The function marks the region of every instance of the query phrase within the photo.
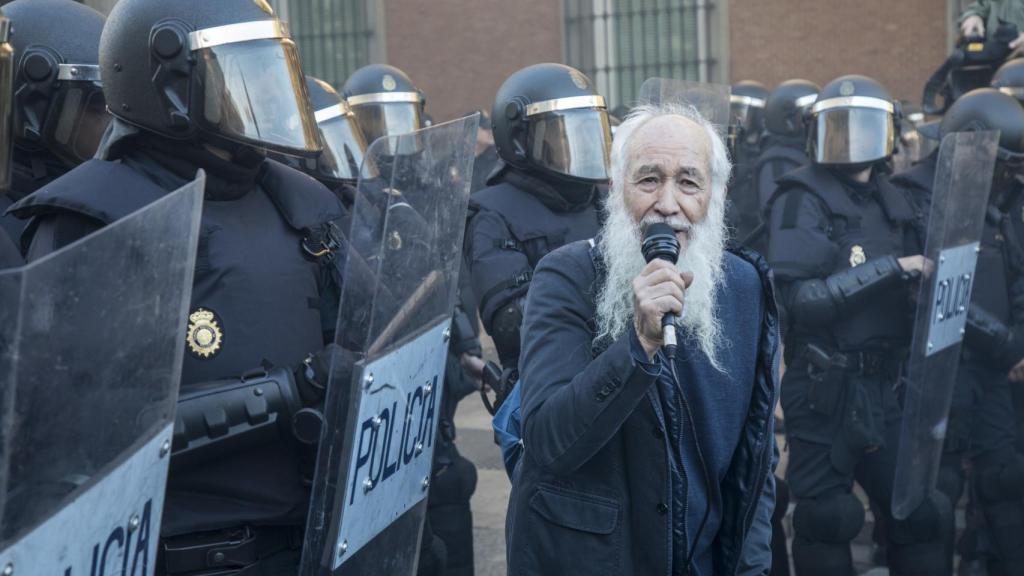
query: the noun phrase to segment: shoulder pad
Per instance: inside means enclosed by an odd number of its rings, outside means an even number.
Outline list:
[[[801,165],[806,165],[810,163],[805,152],[789,146],[772,146],[764,150],[757,161],[759,165],[776,160],[790,160]]]
[[[495,185],[482,189],[470,196],[470,205],[477,210],[483,209],[503,213],[510,208],[514,209],[522,206],[524,198],[535,199],[531,195],[510,184],[502,182]]]
[[[143,207],[165,195],[169,192],[136,171],[118,162],[92,159],[82,164],[13,205],[8,212],[23,219],[60,211],[74,212],[109,224]]]
[[[311,176],[273,160],[268,159],[264,163],[260,181],[265,191],[285,220],[293,228],[300,231],[318,226],[342,218],[345,211],[340,199],[324,185]]]
[[[882,207],[891,222],[906,222],[915,219],[915,211],[908,196],[909,192],[902,188],[896,186],[891,182],[889,178],[883,176],[879,180],[880,193],[879,196]]]
[[[934,163],[923,161],[904,171],[894,175],[890,180],[893,185],[905,188],[913,188],[930,193],[934,185],[935,169]]]
[[[832,215],[852,219],[859,219],[860,213],[850,199],[840,183],[824,168],[814,163],[781,176],[777,181],[778,186],[769,204],[769,209],[774,200],[782,194],[797,188],[805,190],[821,200],[825,207]]]

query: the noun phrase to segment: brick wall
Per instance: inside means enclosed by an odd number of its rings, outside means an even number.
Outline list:
[[[388,62],[406,71],[427,96],[427,111],[437,120],[451,119],[477,108],[490,110],[497,90],[507,76],[525,66],[540,62],[562,60],[562,41],[560,0],[384,0],[384,21]]]
[[[857,73],[872,76],[888,87],[895,97],[919,103],[925,81],[946,56],[946,2],[937,0],[753,0],[729,0],[731,76],[733,80],[754,79],[771,86],[788,78],[801,77],[823,84],[842,74]]]

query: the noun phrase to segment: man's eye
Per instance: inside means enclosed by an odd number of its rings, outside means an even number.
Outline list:
[[[653,185],[658,183],[658,179],[654,176],[650,176],[644,178],[639,181],[639,184],[644,185]]]

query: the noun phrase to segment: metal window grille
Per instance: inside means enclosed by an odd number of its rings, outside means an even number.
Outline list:
[[[293,38],[298,45],[304,72],[340,88],[349,75],[359,68],[372,62],[381,60],[378,53],[380,35],[377,28],[377,2],[365,0],[269,0],[281,20],[287,21]]]
[[[716,65],[709,36],[710,16],[715,7],[715,0],[563,0],[564,20],[564,53],[568,64],[581,70],[594,81],[599,92],[605,96],[611,107],[633,104],[643,80],[656,76],[680,79],[706,81],[713,77]]]

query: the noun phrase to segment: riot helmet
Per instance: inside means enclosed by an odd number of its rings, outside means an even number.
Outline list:
[[[13,140],[12,133],[13,109],[12,102],[14,73],[14,51],[10,41],[10,22],[0,11],[0,94],[7,95],[0,99],[0,194],[7,192],[11,188]]]
[[[793,138],[805,137],[807,130],[806,120],[811,107],[817,99],[820,88],[817,84],[806,80],[794,79],[783,82],[770,93],[767,99],[765,107],[765,123],[768,132],[777,136]]]
[[[224,146],[233,144],[303,156],[316,156],[321,150],[316,123],[310,106],[297,50],[286,25],[276,17],[266,0],[120,0],[111,12],[100,43],[100,64],[108,106],[116,118],[171,139],[193,140]]]
[[[734,134],[754,137],[759,136],[764,127],[764,113],[769,93],[768,89],[759,82],[747,80],[733,84],[730,99],[730,129]]]
[[[954,102],[943,117],[939,129],[941,137],[956,132],[998,130],[1000,135],[998,148],[993,191],[1004,189],[1005,184],[1024,174],[1024,110],[1015,98],[994,88],[980,88],[967,93]]]
[[[811,110],[810,156],[816,164],[853,167],[866,167],[875,162],[889,157],[894,152],[897,108],[888,91],[878,82],[865,76],[847,75],[836,79],[824,86]]]
[[[1006,62],[996,70],[992,79],[991,86],[998,89],[998,90],[1015,98],[1020,102],[1024,103],[1024,58],[1018,58]]]
[[[506,163],[522,170],[533,170],[572,182],[601,183],[609,178],[611,136],[605,99],[597,93],[589,79],[576,69],[561,64],[543,63],[524,68],[509,76],[498,90],[492,113],[494,137],[498,155]]]
[[[381,137],[407,134],[423,127],[423,111],[425,100],[421,92],[417,90],[407,75],[396,67],[380,64],[372,64],[359,69],[349,77],[342,88],[342,95],[355,115],[368,143],[372,143]]]
[[[2,8],[11,25],[10,37],[16,63],[13,88],[13,134],[15,147],[29,150],[47,150],[69,165],[74,166],[92,157],[110,120],[103,95],[98,57],[101,32],[104,26],[104,18],[99,12],[71,0],[17,0]]]
[[[323,151],[317,158],[303,158],[297,167],[320,180],[355,185],[358,181],[367,145],[353,112],[331,85],[321,80],[308,76],[306,80],[307,88],[322,142]]]

